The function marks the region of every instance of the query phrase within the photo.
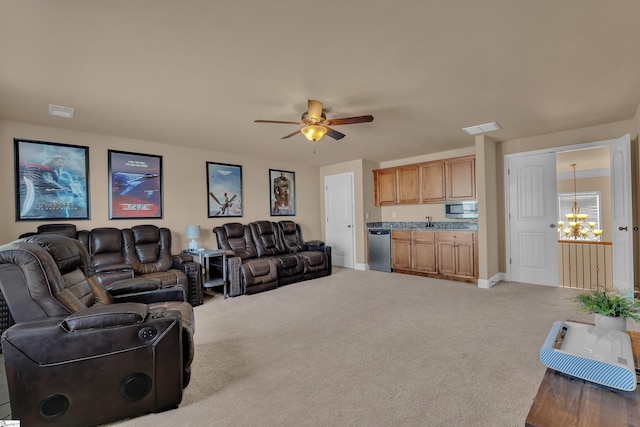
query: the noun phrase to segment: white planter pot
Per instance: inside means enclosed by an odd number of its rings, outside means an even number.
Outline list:
[[[626,332],[627,328],[627,318],[605,316],[598,314],[594,314],[596,327],[603,328],[607,328],[623,332]]]

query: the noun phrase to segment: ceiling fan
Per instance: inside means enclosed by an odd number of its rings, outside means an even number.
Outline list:
[[[319,101],[308,99],[308,111],[303,114],[300,122],[281,121],[269,120],[255,120],[256,123],[267,123],[292,124],[304,126],[303,128],[285,136],[281,139],[286,139],[301,133],[309,140],[314,142],[320,140],[325,134],[336,140],[342,139],[346,135],[333,129],[328,126],[334,126],[369,122],[373,121],[373,116],[369,115],[353,117],[332,119],[327,119],[323,109],[323,103]]]

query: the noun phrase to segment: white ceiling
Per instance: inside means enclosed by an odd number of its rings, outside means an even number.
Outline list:
[[[631,119],[640,103],[640,0],[438,0],[330,0],[312,3],[289,0],[92,0],[0,0],[0,119],[4,119],[281,160],[305,164],[323,165],[361,158],[380,162],[472,146],[475,140],[460,128],[496,120],[503,129],[489,134],[500,141]],[[373,114],[375,122],[336,127],[348,136],[338,142],[326,137],[313,145],[301,135],[285,140],[279,139],[297,129],[292,125],[253,123],[254,119],[298,121],[310,97],[324,102],[330,118]],[[77,108],[73,120],[48,116],[48,103]]]

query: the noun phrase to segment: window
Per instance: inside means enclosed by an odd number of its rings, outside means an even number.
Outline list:
[[[585,226],[590,222],[597,222],[595,229],[601,229],[600,224],[600,205],[601,193],[598,191],[592,191],[588,192],[579,192],[576,194],[576,198],[581,214],[589,214],[585,222]],[[558,193],[558,204],[559,212],[558,219],[561,220],[566,221],[566,214],[572,212],[574,197],[574,192],[569,193]]]

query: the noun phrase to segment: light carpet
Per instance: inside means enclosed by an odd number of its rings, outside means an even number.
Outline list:
[[[191,384],[185,389],[183,401],[178,409],[111,424],[121,426],[474,426],[508,427],[522,426],[545,370],[538,358],[539,350],[554,320],[591,320],[587,315],[576,313],[570,300],[576,291],[561,288],[502,282],[489,289],[479,289],[474,285],[400,274],[335,268],[332,276],[285,286],[255,295],[224,299],[220,296],[206,299],[204,304],[196,308],[195,356]]]

